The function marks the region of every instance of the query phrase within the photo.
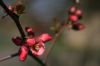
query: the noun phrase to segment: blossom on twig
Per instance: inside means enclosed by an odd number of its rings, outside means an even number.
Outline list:
[[[31,51],[33,55],[38,56],[42,55],[45,50],[45,43],[53,38],[47,33],[42,34],[38,36],[34,36],[34,33],[31,27],[27,27],[26,30],[27,34],[28,32],[28,36],[27,36],[25,41],[23,44],[22,39],[21,37],[16,37],[12,38],[12,41],[18,46],[20,46],[19,55],[19,59],[22,61],[24,61],[26,58],[28,54],[29,50]]]

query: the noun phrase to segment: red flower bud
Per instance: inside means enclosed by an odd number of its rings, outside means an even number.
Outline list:
[[[30,27],[26,27],[25,30],[28,34],[29,35],[33,35],[34,37],[34,33],[32,28]]]
[[[73,24],[72,27],[73,30],[83,30],[85,27],[85,25],[80,23],[75,23],[77,24]]]
[[[70,15],[69,18],[70,21],[74,23],[78,21],[78,19],[77,15]]]
[[[30,27],[25,27],[26,32],[33,32],[33,29]]]
[[[16,46],[22,45],[22,38],[20,37],[13,37],[12,40],[14,43],[14,44],[18,45]]]
[[[78,9],[77,11],[76,9],[75,16],[76,14],[79,18],[80,19],[81,19],[83,15],[82,11]]]
[[[76,6],[72,6],[69,10],[69,14],[74,14],[77,9]]]

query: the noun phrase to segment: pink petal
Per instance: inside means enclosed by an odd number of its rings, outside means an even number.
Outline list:
[[[39,43],[41,47],[40,47],[39,51],[37,51],[32,48],[29,49],[31,50],[33,55],[38,56],[42,55],[45,50],[45,46],[44,43],[40,42],[42,43]]]
[[[44,42],[46,42],[52,39],[52,38],[49,34],[45,33],[45,34],[40,35],[39,39],[40,39]]]
[[[22,45],[22,38],[20,37],[13,37],[12,40],[17,46]]]
[[[26,58],[28,54],[28,50],[29,51],[27,47],[23,45],[22,47],[21,45],[21,48],[19,52],[20,54],[19,55],[19,59],[22,61],[24,61]]]
[[[28,46],[32,46],[36,43],[35,40],[36,39],[31,38],[27,38],[26,42]]]

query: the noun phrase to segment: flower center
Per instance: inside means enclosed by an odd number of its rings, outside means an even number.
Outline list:
[[[33,44],[32,49],[38,52],[41,46],[38,44],[34,45]]]

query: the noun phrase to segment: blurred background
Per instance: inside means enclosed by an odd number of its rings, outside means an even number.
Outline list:
[[[65,30],[62,32],[62,34],[57,40],[54,48],[50,55],[48,60],[49,66],[86,66],[100,66],[100,4],[100,0],[80,0],[81,6],[81,8],[84,12],[84,18],[80,22],[84,23],[86,26],[85,30],[79,31],[75,31],[71,30],[69,32],[67,28],[63,29]],[[20,21],[24,29],[25,26],[31,26],[36,34],[40,34],[46,32],[53,34],[50,28],[53,24],[53,19],[57,17],[60,21],[61,20],[65,17],[66,11],[68,8],[74,4],[72,0],[22,0],[22,2],[26,7],[25,13],[24,14],[20,16]],[[8,16],[3,19],[1,19],[4,14],[5,16],[5,13],[3,13],[3,9],[0,7],[0,58],[1,58],[5,56],[9,55],[18,51],[19,47],[16,46],[12,43],[11,38],[14,36],[20,36],[16,26],[12,19]],[[0,62],[0,66],[9,66],[7,65],[14,66],[40,66],[35,60],[30,57],[27,58],[25,62],[20,62],[18,58],[19,57],[16,57],[2,62]],[[15,0],[4,0],[4,1],[8,6],[13,4],[17,1]],[[49,43],[45,44],[49,47],[51,44]],[[44,59],[44,56],[39,57],[42,59]]]

